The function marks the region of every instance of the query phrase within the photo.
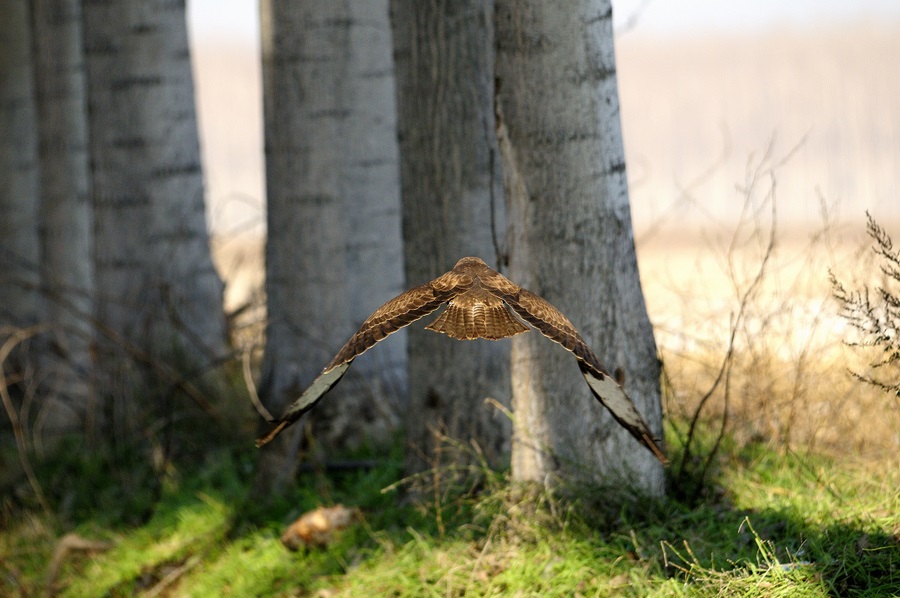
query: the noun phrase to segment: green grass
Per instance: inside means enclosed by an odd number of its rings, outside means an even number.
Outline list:
[[[0,595],[35,595],[44,591],[48,566],[59,537],[71,531],[85,538],[108,541],[111,549],[92,553],[72,552],[64,561],[53,586],[64,596],[249,596],[327,595],[372,596],[522,595],[527,596],[900,596],[900,468],[897,461],[861,464],[848,460],[778,453],[762,445],[727,448],[706,497],[694,504],[669,499],[616,507],[614,496],[599,489],[569,489],[556,495],[510,484],[504,473],[482,472],[475,492],[444,488],[439,500],[425,493],[420,503],[397,491],[381,491],[401,477],[397,454],[374,470],[332,476],[300,475],[296,487],[265,510],[247,504],[248,481],[252,479],[253,453],[222,450],[201,465],[167,474],[151,514],[139,523],[103,507],[92,512],[80,508],[69,522],[21,509],[6,512],[0,540]],[[278,541],[283,527],[309,508],[335,503],[361,507],[365,518],[326,549],[291,554]]]

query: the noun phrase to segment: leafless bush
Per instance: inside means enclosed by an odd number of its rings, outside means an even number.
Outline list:
[[[15,372],[11,378],[7,376],[6,370],[8,358],[15,348],[45,331],[47,326],[33,326],[28,328],[0,327],[0,399],[11,424],[20,464],[36,499],[45,512],[50,513],[50,507],[32,466],[31,459],[31,440],[27,426],[22,426],[22,414],[27,420],[27,413],[34,400],[34,385],[29,383],[33,378],[27,371]],[[22,388],[23,399],[20,406],[16,406],[9,388],[16,384]]]
[[[738,189],[744,212],[733,227],[714,221],[703,231],[677,237],[662,232],[639,249],[645,291],[664,367],[664,401],[669,423],[675,433],[673,477],[688,496],[707,490],[710,475],[721,461],[719,450],[724,443],[733,442],[739,454],[751,455],[740,448],[761,442],[781,451],[875,454],[896,449],[898,441],[891,416],[872,419],[872,414],[884,409],[875,387],[864,388],[846,374],[846,365],[853,357],[841,340],[842,320],[835,314],[828,286],[828,271],[845,266],[859,271],[862,260],[856,239],[847,240],[834,218],[835,208],[821,199],[821,222],[814,226],[778,222],[777,175],[788,156],[779,158],[770,151],[749,163],[746,180]]]
[[[841,315],[858,334],[858,340],[848,341],[849,346],[862,348],[874,356],[869,362],[870,373],[850,372],[854,377],[900,399],[900,251],[895,250],[891,239],[885,230],[868,214],[867,232],[874,242],[874,252],[881,263],[879,267],[883,278],[880,286],[876,287],[874,301],[868,286],[863,286],[860,290],[848,291],[832,272],[830,276],[833,294],[841,306]]]

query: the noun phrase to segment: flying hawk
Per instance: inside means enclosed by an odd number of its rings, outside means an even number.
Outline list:
[[[591,350],[571,323],[562,313],[542,298],[516,285],[475,257],[466,257],[458,261],[453,269],[434,280],[405,292],[386,303],[373,313],[299,398],[288,407],[271,432],[256,441],[257,447],[268,443],[283,429],[294,422],[315,405],[343,376],[355,358],[389,335],[433,312],[448,302],[448,308],[426,328],[460,340],[504,338],[531,330],[526,323],[573,353],[592,393],[611,413],[618,423],[665,464],[667,460],[652,433],[633,403]]]

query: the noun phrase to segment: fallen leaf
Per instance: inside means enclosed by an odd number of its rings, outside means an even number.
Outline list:
[[[285,530],[281,537],[282,544],[290,550],[295,551],[301,547],[312,548],[324,548],[335,540],[336,533],[348,527],[360,518],[361,512],[355,508],[347,508],[340,504],[332,507],[319,507],[302,515]]]

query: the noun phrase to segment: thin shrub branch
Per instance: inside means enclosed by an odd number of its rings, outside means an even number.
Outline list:
[[[26,328],[13,329],[9,336],[0,348],[0,397],[11,423],[20,462],[23,470],[41,507],[49,515],[53,513],[32,467],[28,456],[30,452],[27,436],[19,418],[10,395],[4,365],[14,348],[28,339],[44,332],[50,327],[46,325],[37,325]]]
[[[752,301],[765,278],[768,266],[775,252],[777,232],[776,203],[774,197],[775,182],[774,175],[770,173],[771,185],[767,199],[770,204],[771,216],[767,242],[765,249],[754,276],[749,285],[739,292],[739,305],[737,315],[732,319],[727,349],[714,380],[709,388],[701,398],[692,416],[684,443],[684,449],[676,478],[683,480],[687,465],[691,460],[697,427],[704,408],[721,384],[725,380],[725,394],[722,421],[713,448],[707,456],[700,470],[700,480],[701,484],[718,450],[725,433],[728,419],[728,396],[730,389],[730,373],[736,346],[736,339]],[[737,250],[740,226],[733,235],[728,251],[729,272],[731,279],[737,288],[739,283],[737,269],[734,263],[734,254]],[[745,215],[750,208],[752,190],[756,183],[755,175],[749,186],[745,189],[746,197],[744,209]]]
[[[859,335],[859,340],[845,342],[850,346],[873,350],[876,356],[868,362],[873,374],[850,371],[852,376],[900,399],[900,289],[894,287],[900,283],[900,251],[894,249],[890,236],[867,211],[867,232],[874,242],[873,252],[881,262],[879,268],[884,277],[883,285],[875,288],[875,299],[867,285],[858,290],[847,290],[834,273],[829,272],[833,295],[840,305],[841,315]]]

